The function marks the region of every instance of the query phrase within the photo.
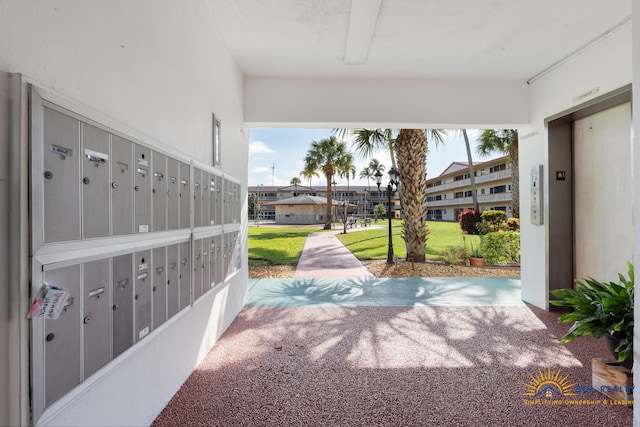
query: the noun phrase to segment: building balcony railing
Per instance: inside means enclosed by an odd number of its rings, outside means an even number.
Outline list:
[[[429,209],[439,207],[445,207],[458,205],[469,206],[473,204],[473,197],[463,197],[461,198],[457,198],[440,200],[436,201],[428,201],[427,205]],[[512,192],[501,193],[484,195],[478,195],[478,202],[480,203],[511,202],[512,198]]]
[[[463,187],[470,187],[470,178],[461,180],[452,182],[431,187],[426,189],[426,193],[429,194],[441,192],[445,190],[453,189]],[[476,184],[480,184],[482,183],[496,181],[504,179],[511,178],[511,169],[507,169],[505,170],[476,176]]]

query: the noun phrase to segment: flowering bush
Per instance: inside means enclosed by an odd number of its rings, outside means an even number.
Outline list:
[[[488,233],[498,231],[506,228],[506,212],[499,210],[487,210],[482,212],[481,217],[482,219],[480,223],[476,224],[477,229],[479,234],[484,235]]]
[[[519,218],[509,218],[506,223],[506,229],[514,231],[515,230],[519,230],[520,228],[520,223]]]
[[[482,221],[482,211],[476,211],[472,209],[467,209],[462,211],[458,217],[459,224],[463,232],[469,234],[479,234],[476,224]]]

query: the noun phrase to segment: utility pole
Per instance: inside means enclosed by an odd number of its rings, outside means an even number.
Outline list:
[[[272,186],[276,185],[274,184],[275,180],[274,182],[274,177],[275,163],[273,163],[271,168],[272,170]]]

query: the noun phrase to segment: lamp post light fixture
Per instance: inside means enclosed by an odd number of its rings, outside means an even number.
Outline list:
[[[392,193],[398,188],[400,175],[398,171],[394,166],[388,172],[390,178],[386,188],[388,201],[388,244],[387,265],[393,265],[394,261],[394,257],[392,237],[391,197]],[[380,191],[382,177],[382,173],[378,170],[375,175],[378,191]]]

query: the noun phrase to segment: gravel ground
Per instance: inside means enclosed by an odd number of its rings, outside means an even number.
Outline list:
[[[558,345],[558,339],[569,326],[557,324],[558,314],[531,307],[257,307],[245,308],[153,423],[154,427],[183,425],[194,426],[579,426],[631,426],[633,411],[625,406],[613,405],[598,392],[590,391],[573,395],[526,398],[533,376],[568,375],[569,393],[591,384],[591,358],[608,354],[603,340],[581,338],[565,346]]]
[[[476,276],[503,276],[516,277],[520,276],[520,267],[484,267],[452,266],[431,262],[413,264],[401,261],[392,266],[388,266],[385,260],[377,260],[375,261],[365,261],[364,264],[375,277],[381,278],[404,277],[453,277]],[[249,267],[249,278],[293,278],[295,272],[296,266],[288,265],[272,266]]]

